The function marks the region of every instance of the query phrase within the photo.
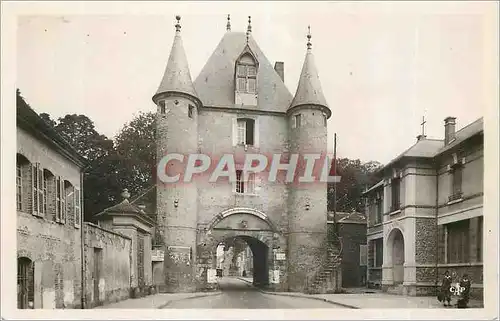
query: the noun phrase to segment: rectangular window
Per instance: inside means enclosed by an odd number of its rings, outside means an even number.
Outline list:
[[[236,193],[244,193],[245,191],[245,186],[244,181],[243,174],[242,170],[236,170]]]
[[[466,219],[468,220],[464,220],[452,223],[446,225],[447,233],[447,263],[469,263],[469,228],[470,220]]]
[[[380,223],[382,222],[383,210],[382,203],[383,205],[382,198],[379,196],[376,201],[376,223]]]
[[[360,256],[359,260],[360,262],[360,266],[367,266],[367,245],[360,245]]]
[[[327,116],[324,114],[323,113],[324,126],[327,127]]]
[[[160,108],[160,112],[161,114],[165,114],[166,112],[165,101],[163,100],[159,102]]]
[[[188,107],[188,116],[189,118],[193,118],[194,106],[190,105]]]
[[[237,127],[238,139],[238,144],[245,144],[246,142],[246,126],[247,122],[244,120],[238,120],[237,123],[238,129]]]
[[[452,170],[452,190],[450,200],[451,201],[462,198],[462,167],[458,165],[459,166],[455,166]]]
[[[22,210],[22,172],[21,165],[19,164],[17,164],[16,173],[16,198],[17,210],[20,211]]]
[[[374,241],[374,250],[375,258],[374,263],[375,261],[375,267],[381,267],[383,263],[383,238],[379,238]]]
[[[70,220],[74,219],[74,211],[73,213],[74,207],[74,187],[71,185],[66,188],[65,186],[65,197],[66,211],[66,215],[67,221],[71,224],[72,222],[74,226],[74,220],[73,222]]]
[[[81,203],[80,196],[80,191],[79,189],[75,189],[74,196],[74,206],[75,204],[74,213],[75,220],[74,223],[76,228],[80,227],[81,221],[81,208],[80,201]]]
[[[297,128],[301,127],[301,114],[298,114],[294,116],[293,121],[293,128]]]
[[[61,220],[61,210],[60,212],[61,206],[61,188],[60,186],[61,182],[60,177],[56,177],[56,194],[55,192],[56,198],[56,213],[55,220],[56,222],[60,222]]]
[[[477,248],[476,254],[477,258],[477,262],[482,262],[483,260],[483,218],[484,217],[480,216],[477,221],[478,225],[477,233],[477,243],[476,250]]]
[[[237,86],[239,87],[237,87],[239,92],[246,92],[246,78],[238,78],[237,81]]]
[[[256,79],[254,78],[248,78],[248,93],[255,93],[256,91]]]
[[[400,208],[400,178],[393,178],[391,184],[392,193],[391,212],[394,211],[399,210]]]
[[[45,210],[46,206],[45,204],[44,189],[44,179],[43,170],[38,163],[38,199],[39,207],[38,211],[39,215],[41,215],[45,214]]]

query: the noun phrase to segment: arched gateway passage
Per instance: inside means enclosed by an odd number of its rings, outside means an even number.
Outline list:
[[[217,269],[218,265],[217,258],[217,247],[221,244],[231,244],[242,243],[250,248],[252,267],[247,275],[252,276],[254,285],[261,287],[266,287],[271,283],[270,274],[274,269],[273,250],[279,249],[286,243],[273,224],[266,215],[259,211],[253,209],[241,208],[235,208],[221,213],[211,222],[206,230],[203,245],[204,256],[210,256],[210,268]]]

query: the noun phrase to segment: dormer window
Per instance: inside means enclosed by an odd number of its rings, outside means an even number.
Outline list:
[[[238,61],[236,67],[236,87],[238,92],[243,93],[256,93],[257,89],[257,65],[253,57],[249,53],[245,53]]]

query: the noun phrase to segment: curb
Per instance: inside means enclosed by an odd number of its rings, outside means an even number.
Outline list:
[[[155,309],[162,309],[166,307],[170,304],[174,302],[178,302],[179,301],[193,299],[206,297],[220,295],[223,293],[221,292],[210,292],[212,293],[208,293],[199,295],[193,295],[193,296],[170,300],[163,304],[154,308]]]
[[[332,304],[343,306],[343,307],[351,309],[360,309],[359,307],[346,304],[338,302],[323,298],[311,296],[292,294],[285,292],[270,292],[257,288],[256,288],[259,292],[270,295],[284,296],[300,298],[311,299],[326,302]],[[248,284],[252,284],[250,282],[244,279],[240,278],[237,278],[245,282]]]

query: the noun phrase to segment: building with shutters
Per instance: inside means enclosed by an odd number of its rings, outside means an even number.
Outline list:
[[[82,271],[82,171],[85,161],[52,127],[44,122],[26,103],[18,93],[17,100],[17,136],[16,181],[17,233],[17,262],[18,276],[17,284],[18,308],[72,308],[81,307]]]
[[[415,144],[381,169],[379,173],[382,179],[364,193],[366,200],[366,215],[368,219],[368,284],[392,293],[415,295],[434,295],[436,288],[441,282],[444,272],[449,270],[456,282],[466,273],[472,282],[471,297],[483,297],[483,149],[483,118],[479,119],[458,130],[455,129],[456,119],[450,116],[444,120],[444,139],[429,139],[423,135],[419,135]]]

